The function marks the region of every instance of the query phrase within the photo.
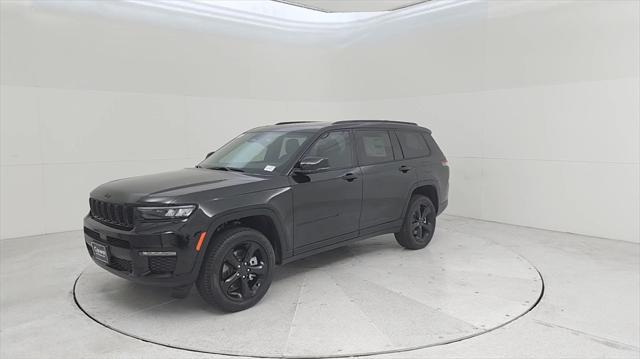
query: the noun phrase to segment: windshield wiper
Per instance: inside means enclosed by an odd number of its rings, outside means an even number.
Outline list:
[[[213,167],[206,167],[207,169],[216,170],[230,171],[241,172],[245,172],[245,171],[239,168],[222,166],[217,166]]]

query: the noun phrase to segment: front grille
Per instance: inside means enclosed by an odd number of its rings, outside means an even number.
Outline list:
[[[115,257],[111,257],[108,266],[114,269],[121,271],[129,272],[129,274],[132,270],[132,262],[128,260]]]
[[[90,256],[93,257],[94,255],[92,247],[88,244],[86,244],[86,246]]]
[[[129,230],[133,228],[133,208],[120,204],[111,203],[97,200],[90,197],[89,203],[90,201],[91,216],[97,220],[106,224],[117,228]]]
[[[124,248],[128,249],[131,248],[131,244],[127,241],[120,239],[108,236],[106,240],[107,244],[117,247]],[[86,227],[84,227],[84,233],[90,237],[91,238],[101,242],[103,243],[106,241],[101,238],[100,237],[99,233],[96,232]]]
[[[176,256],[160,256],[156,257],[149,257],[149,270],[155,274],[170,273],[174,271],[176,266]]]

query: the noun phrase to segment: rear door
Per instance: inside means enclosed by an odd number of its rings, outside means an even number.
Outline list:
[[[355,130],[357,156],[363,175],[363,188],[362,213],[360,219],[361,234],[365,234],[370,231],[374,231],[387,225],[395,225],[401,218],[406,202],[406,196],[417,177],[414,170],[403,158],[394,135],[385,129],[373,129],[369,130]]]

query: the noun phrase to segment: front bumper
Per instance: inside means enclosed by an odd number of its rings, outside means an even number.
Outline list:
[[[131,231],[117,229],[102,223],[88,215],[84,219],[84,231],[85,243],[89,254],[97,265],[108,271],[125,279],[144,284],[160,286],[173,287],[192,284],[197,278],[201,253],[195,250],[195,245],[200,231],[206,231],[206,228],[196,228],[191,222],[157,223],[139,224]],[[97,259],[94,255],[92,245],[93,241],[106,247],[109,258],[109,264]],[[175,255],[165,256],[145,256],[141,252],[175,252]]]

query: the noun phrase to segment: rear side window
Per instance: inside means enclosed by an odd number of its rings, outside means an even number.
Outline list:
[[[430,153],[430,151],[425,140],[420,132],[398,131],[397,134],[405,158],[412,158],[428,156]]]
[[[361,165],[367,165],[385,162],[394,160],[394,156],[391,141],[388,132],[383,130],[362,130],[356,132],[357,151],[359,160]]]

